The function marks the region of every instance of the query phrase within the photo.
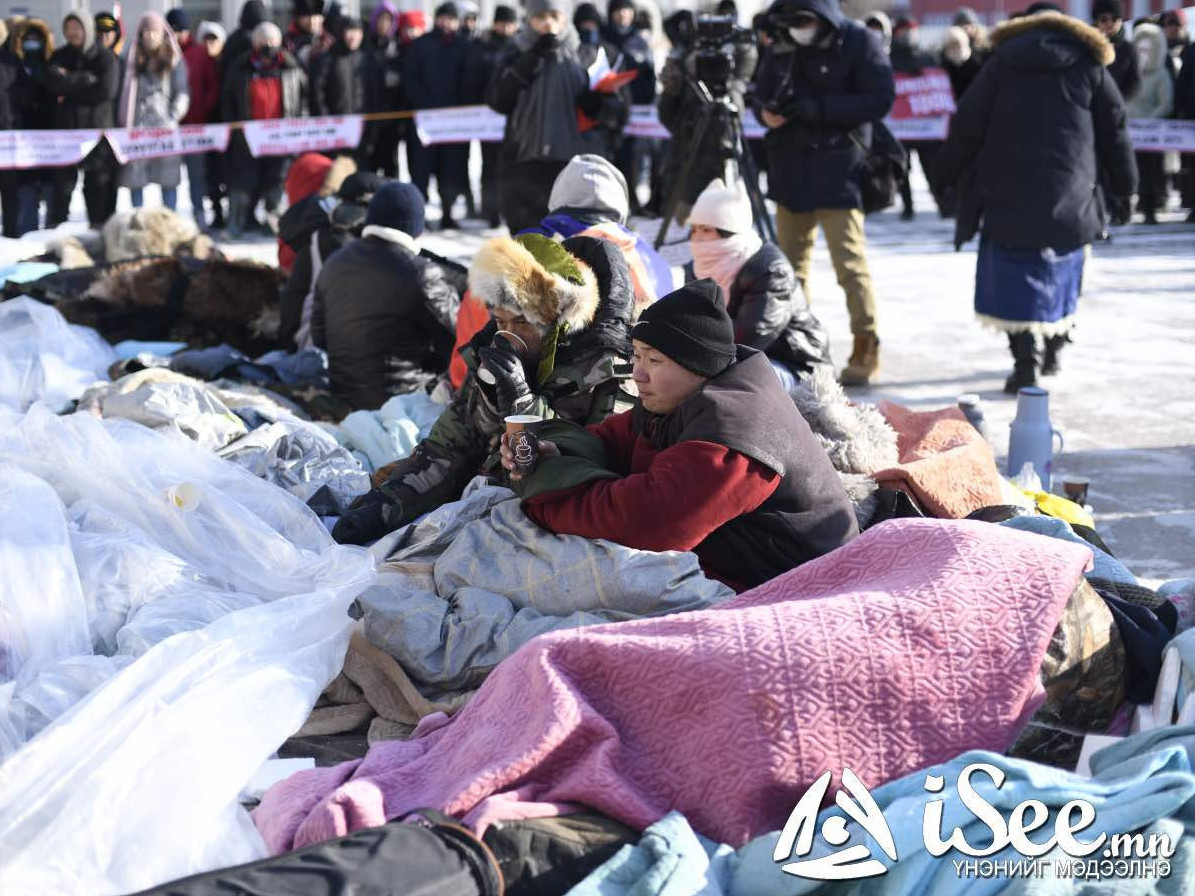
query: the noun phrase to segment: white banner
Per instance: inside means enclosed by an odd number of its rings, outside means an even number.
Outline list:
[[[174,128],[132,128],[107,130],[105,134],[119,163],[125,164],[131,161],[153,158],[209,152],[225,152],[229,141],[230,129],[227,124],[191,125]]]
[[[360,115],[350,115],[245,122],[243,127],[246,140],[253,156],[285,156],[343,148],[356,148],[360,142],[364,122]]]
[[[415,112],[415,126],[418,137],[425,146],[454,143],[465,143],[475,140],[483,142],[500,142],[504,136],[505,117],[483,105],[475,105],[432,110],[420,110]]]
[[[80,162],[95,146],[101,138],[101,130],[10,130],[0,132],[0,169],[25,169],[74,165]]]
[[[897,119],[891,118],[885,119],[885,123],[891,132],[898,140],[910,142],[923,141],[941,141],[946,139],[951,115],[946,115],[919,117]]]
[[[1129,130],[1134,149],[1145,152],[1174,152],[1195,153],[1195,121],[1179,120],[1142,119],[1129,121]]]

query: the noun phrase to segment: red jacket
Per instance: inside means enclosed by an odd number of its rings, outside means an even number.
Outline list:
[[[708,570],[702,556],[701,543],[724,523],[759,507],[776,489],[781,479],[772,469],[724,446],[702,441],[685,441],[664,450],[656,449],[647,438],[632,433],[632,412],[627,411],[589,429],[603,441],[614,471],[626,474],[622,479],[597,481],[530,499],[523,506],[529,518],[553,533],[605,539],[638,549],[657,551],[694,551],[708,573],[734,586],[723,570]]]
[[[191,99],[188,111],[181,123],[186,125],[211,123],[219,104],[220,88],[217,64],[217,60],[209,55],[205,44],[193,42],[182,52],[187,66],[189,86]]]

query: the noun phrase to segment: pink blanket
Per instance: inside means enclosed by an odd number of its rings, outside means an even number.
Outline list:
[[[960,519],[980,508],[1004,503],[999,474],[991,448],[957,407],[925,412],[914,411],[889,401],[879,404],[879,410],[898,435],[899,466],[872,474],[872,478],[882,485],[910,492],[927,512],[935,517]]]
[[[440,808],[480,830],[496,819],[556,814],[571,803],[591,806],[640,830],[678,808],[701,834],[735,845],[782,825],[800,794],[822,772],[850,767],[871,787],[971,749],[1005,750],[1041,700],[1038,667],[1067,600],[1093,555],[1086,547],[978,522],[898,519],[876,527],[839,549],[713,609],[540,636],[502,663],[458,716],[412,741],[377,743],[363,760],[296,774],[267,792],[254,818],[270,849],[277,853],[381,823],[421,807]]]

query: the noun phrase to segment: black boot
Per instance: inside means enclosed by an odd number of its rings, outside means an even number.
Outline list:
[[[1045,342],[1044,355],[1040,372],[1044,376],[1051,376],[1060,372],[1060,354],[1062,349],[1070,340],[1067,334],[1046,337]]]
[[[1032,333],[1024,332],[1008,335],[1010,350],[1014,359],[1014,371],[1006,381],[1003,392],[1014,395],[1023,387],[1037,386],[1037,352],[1036,339]]]

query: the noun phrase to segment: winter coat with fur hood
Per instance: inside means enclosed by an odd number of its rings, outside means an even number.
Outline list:
[[[1099,31],[1071,17],[1056,13],[1042,13],[1002,23],[990,35],[995,50],[960,104],[930,177],[938,191],[958,183],[960,191],[956,243],[966,242],[975,233],[981,216],[983,236],[1004,247],[1070,250],[1091,242],[1105,230],[1104,208],[1098,183],[1103,169],[1113,196],[1126,197],[1136,190],[1137,172],[1120,92],[1106,67],[1115,56],[1110,44]]]
[[[764,352],[769,358],[786,366],[797,376],[807,374],[816,364],[830,364],[829,339],[824,328],[812,312],[798,283],[793,268],[776,244],[765,243],[760,250],[745,262],[735,278],[728,300],[728,312],[734,323],[736,343]]]
[[[398,504],[385,520],[390,531],[445,503],[458,499],[467,482],[481,471],[500,473],[499,442],[507,413],[530,413],[587,426],[631,407],[635,397],[625,388],[631,375],[629,334],[633,300],[629,271],[617,249],[607,241],[577,236],[562,243],[578,262],[585,282],[580,286],[566,284],[540,266],[529,253],[510,240],[493,241],[479,252],[470,271],[470,291],[489,307],[518,303],[528,317],[552,321],[536,370],[526,372],[533,395],[526,404],[517,408],[498,407],[494,392],[477,378],[478,350],[491,344],[497,328],[492,319],[461,352],[469,372],[453,401],[410,457],[394,465],[377,491]]]
[[[332,393],[356,409],[378,409],[391,396],[425,387],[445,370],[452,347],[459,296],[448,284],[439,266],[419,256],[417,242],[405,233],[392,228],[367,226],[358,239],[340,249],[325,260],[315,285],[311,327],[313,342],[327,351]]]
[[[1170,117],[1174,109],[1174,83],[1166,68],[1166,60],[1168,52],[1165,34],[1158,26],[1142,22],[1135,30],[1132,43],[1134,54],[1141,45],[1149,46],[1150,64],[1140,68],[1140,82],[1135,93],[1128,97],[1126,103],[1126,113],[1130,119],[1162,119]]]
[[[758,114],[765,107],[784,115],[787,120],[781,127],[769,130],[765,138],[768,159],[769,197],[792,212],[804,212],[820,209],[862,208],[861,185],[864,169],[864,154],[858,142],[870,142],[869,124],[885,117],[896,99],[892,67],[878,40],[865,28],[845,18],[834,0],[796,0],[795,7],[815,13],[831,26],[828,35],[811,46],[795,46],[787,42],[777,42],[766,55],[757,74],[753,104]]]
[[[8,43],[0,52],[0,102],[5,104],[0,116],[0,129],[44,130],[53,127],[54,99],[46,85],[48,61],[53,51],[53,38],[48,26],[40,20],[26,19],[14,24]],[[27,37],[39,37],[44,48],[40,59],[27,59],[23,46]]]
[[[67,44],[54,52],[50,59],[46,85],[51,94],[62,99],[54,105],[54,128],[59,129],[77,129],[110,128],[115,125],[115,103],[120,87],[119,62],[113,53],[96,42],[94,20],[90,14],[69,13],[65,19],[73,19],[83,26],[85,37],[81,49]]]

